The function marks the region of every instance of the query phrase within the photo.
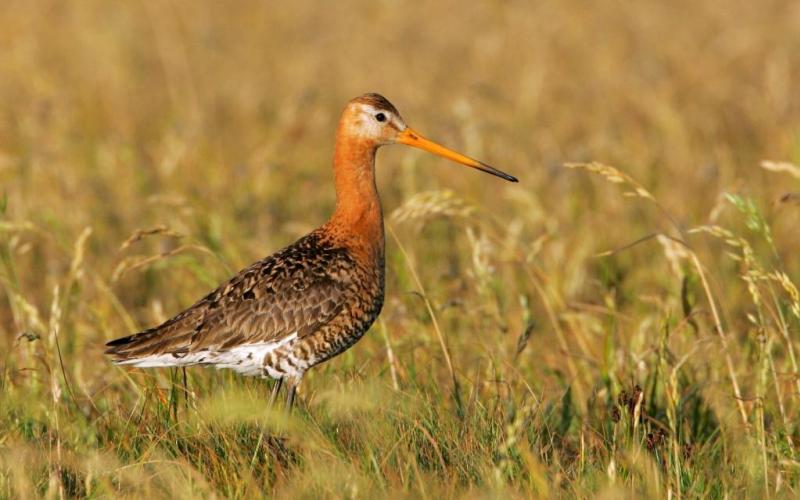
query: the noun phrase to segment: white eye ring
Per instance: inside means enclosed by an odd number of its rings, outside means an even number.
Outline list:
[[[381,112],[380,112],[375,115],[375,119],[379,122],[385,122],[386,120],[387,119],[385,114]]]

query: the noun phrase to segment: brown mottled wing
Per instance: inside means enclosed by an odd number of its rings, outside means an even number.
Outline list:
[[[313,233],[291,246],[245,269],[230,280],[186,310],[159,326],[136,334],[109,342],[106,353],[112,355],[116,361],[124,361],[159,354],[173,354],[177,360],[190,353],[205,351],[221,352],[238,345],[276,341],[295,332],[302,337],[316,330],[336,316],[345,304],[353,262],[345,251],[325,245]]]

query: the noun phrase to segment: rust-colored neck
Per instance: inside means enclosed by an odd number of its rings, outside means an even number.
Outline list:
[[[382,260],[384,249],[384,231],[381,205],[375,182],[375,174],[374,165],[377,146],[373,141],[350,134],[344,120],[338,128],[334,156],[334,171],[336,194],[336,208],[329,222],[330,229],[348,245],[368,258]]]

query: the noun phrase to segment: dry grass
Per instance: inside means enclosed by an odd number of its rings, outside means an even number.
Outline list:
[[[790,497],[800,495],[800,312],[797,222],[800,196],[800,7],[791,1],[561,2],[404,3],[393,1],[334,4],[212,1],[72,2],[7,0],[0,19],[0,497],[68,496],[249,497],[497,496]],[[344,101],[367,90],[387,94],[414,128],[519,176],[520,185],[506,184],[400,147],[379,154],[379,182],[389,227],[387,301],[381,319],[356,347],[306,376],[299,410],[288,420],[264,412],[268,383],[195,367],[183,372],[115,369],[102,357],[103,342],[167,318],[239,269],[322,223],[333,205],[330,168],[333,128]]]

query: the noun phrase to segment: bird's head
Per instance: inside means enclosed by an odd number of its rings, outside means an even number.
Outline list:
[[[403,144],[421,149],[451,160],[466,166],[486,172],[512,182],[519,182],[516,178],[481,162],[468,157],[429,140],[414,130],[407,126],[397,109],[383,96],[373,93],[369,93],[353,99],[349,102],[343,113],[339,129],[349,138],[370,143],[376,147],[391,144]]]

